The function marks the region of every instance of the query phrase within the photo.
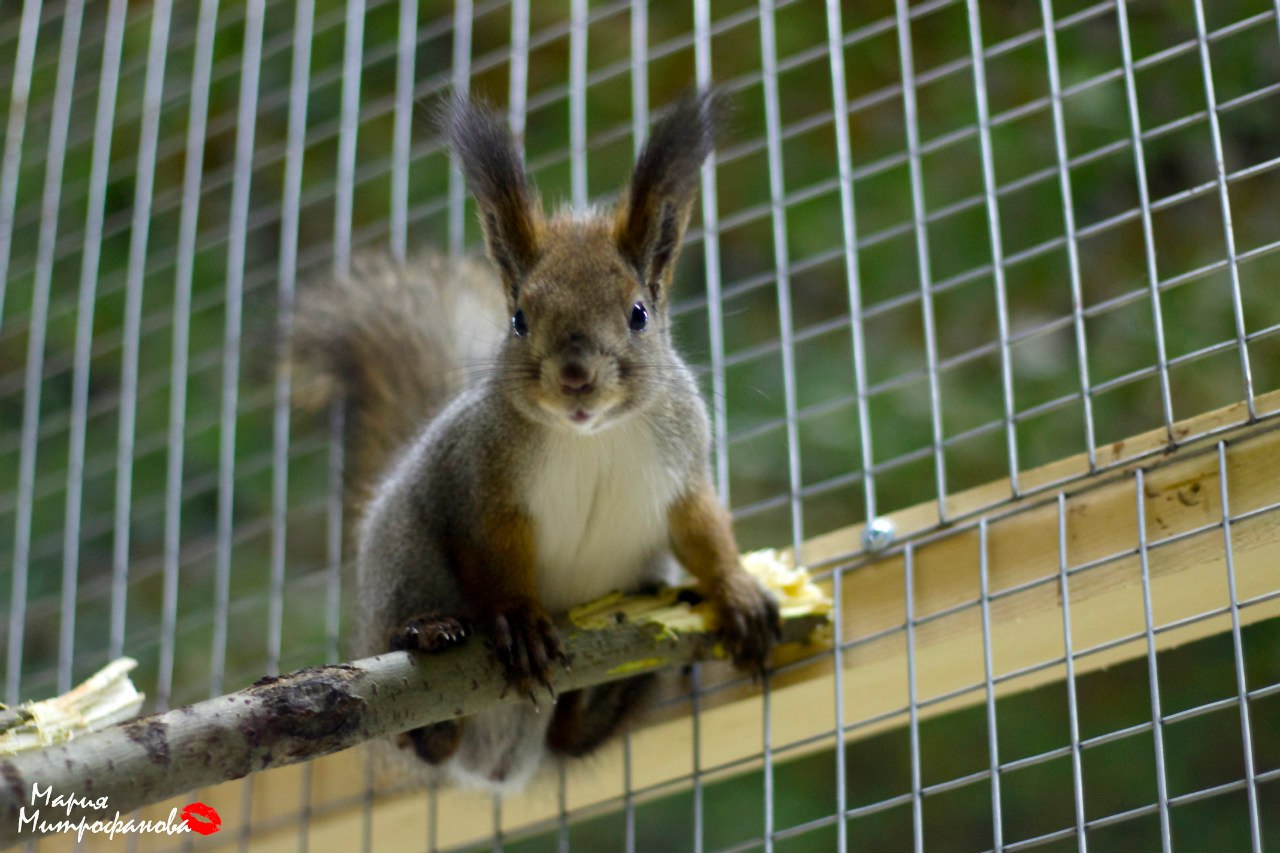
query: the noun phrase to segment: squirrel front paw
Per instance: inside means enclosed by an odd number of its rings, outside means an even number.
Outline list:
[[[427,613],[409,619],[393,633],[390,639],[390,647],[393,651],[410,650],[429,652],[437,652],[460,642],[468,636],[469,631],[465,623],[457,618],[437,613]]]
[[[763,675],[772,646],[781,639],[781,623],[777,602],[753,577],[740,570],[728,575],[712,594],[719,625],[719,636],[735,666],[752,671],[755,675]]]
[[[495,654],[505,670],[508,684],[537,704],[534,692],[535,682],[542,684],[555,700],[551,664],[555,661],[567,666],[568,658],[555,626],[546,610],[536,601],[522,600],[499,609],[493,616],[492,633]]]

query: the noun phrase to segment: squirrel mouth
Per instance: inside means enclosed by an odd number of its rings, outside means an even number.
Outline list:
[[[570,413],[570,419],[575,423],[584,423],[591,419],[592,415],[591,413],[581,408],[577,408]]]

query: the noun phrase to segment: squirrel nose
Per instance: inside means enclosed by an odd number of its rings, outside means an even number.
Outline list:
[[[584,365],[579,362],[568,362],[561,367],[560,372],[561,391],[565,394],[571,396],[582,396],[593,390],[592,375]]]

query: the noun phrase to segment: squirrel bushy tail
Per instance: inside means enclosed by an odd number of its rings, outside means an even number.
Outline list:
[[[506,327],[501,290],[490,267],[481,261],[427,254],[401,264],[382,254],[355,258],[351,270],[302,288],[298,294],[289,366],[293,373],[294,404],[305,410],[318,410],[339,399],[345,403],[347,460],[345,490],[348,507],[358,513],[394,456],[448,400],[486,368]]]

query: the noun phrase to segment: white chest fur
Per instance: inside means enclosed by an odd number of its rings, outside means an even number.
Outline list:
[[[642,418],[634,417],[620,425],[594,434],[579,434],[558,430],[547,435],[532,475],[524,485],[524,502],[534,521],[538,564],[539,599],[551,612],[558,612],[616,590],[630,588],[644,580],[664,575],[669,563],[667,509],[677,494],[682,477],[664,465],[652,431]]]

